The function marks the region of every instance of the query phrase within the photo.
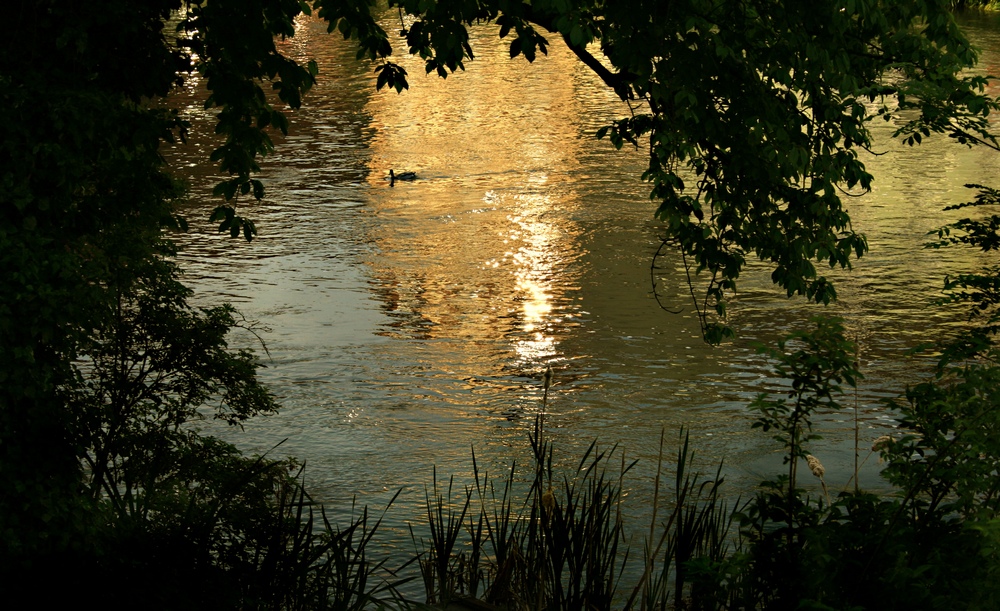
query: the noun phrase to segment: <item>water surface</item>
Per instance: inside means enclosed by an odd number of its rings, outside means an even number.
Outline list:
[[[375,92],[375,75],[338,36],[326,36],[323,24],[303,18],[287,51],[320,62],[321,80],[292,118],[291,132],[263,164],[268,200],[246,208],[261,233],[251,245],[221,236],[204,220],[217,203],[209,196],[216,177],[208,164],[195,163],[180,170],[193,187],[187,214],[193,230],[180,238],[186,279],[204,303],[228,299],[261,328],[268,351],[262,376],[284,405],[280,415],[249,422],[245,432],[221,431],[246,450],[262,452],[285,440],[275,453],[301,457],[318,498],[342,509],[351,497],[377,506],[402,487],[394,513],[401,521],[418,514],[433,466],[466,482],[471,472],[470,448],[493,472],[528,456],[527,435],[542,405],[541,374],[549,364],[555,373],[545,424],[556,445],[572,459],[595,438],[641,460],[626,488],[631,496],[647,496],[661,429],[671,443],[686,426],[707,471],[723,458],[734,490],[745,490],[781,466],[768,435],[750,429],[753,418],[744,407],[757,393],[776,387],[766,362],[755,350],[757,342],[773,342],[822,310],[776,292],[763,265],[749,270],[730,309],[739,339],[716,349],[702,343],[678,257],[664,257],[653,274],[668,314],[652,296],[650,264],[662,234],[640,175],[644,166],[642,151],[618,150],[593,137],[597,128],[630,111],[557,40],[534,64],[511,58],[487,27],[473,31],[476,60],[447,80],[425,75],[421,62],[396,50],[412,84],[405,93]],[[852,409],[817,419],[827,438],[814,444],[833,489],[846,485],[853,471],[854,408],[858,410],[863,447],[893,426],[884,402],[926,371],[927,361],[904,356],[908,349],[943,336],[965,323],[963,312],[935,305],[944,275],[985,264],[980,254],[963,250],[923,251],[926,232],[957,217],[941,208],[970,197],[963,183],[992,181],[1000,158],[993,152],[966,149],[939,137],[912,149],[889,139],[893,125],[880,125],[880,155],[865,159],[877,179],[872,193],[847,201],[856,229],[866,234],[872,251],[849,273],[835,273],[841,300],[828,310],[845,317],[850,336],[860,342],[864,382],[845,401]],[[212,141],[200,102],[177,96],[196,126],[183,158],[206,157]],[[970,32],[985,50],[983,71],[1000,64],[996,25],[993,18],[969,21]],[[417,171],[420,180],[389,186],[388,169]],[[880,486],[873,458],[862,472],[865,486]],[[399,29],[389,14],[383,27]],[[234,343],[254,343],[244,333]]]

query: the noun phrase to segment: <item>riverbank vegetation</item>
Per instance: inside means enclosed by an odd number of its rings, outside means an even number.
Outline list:
[[[311,12],[358,45],[358,58],[374,63],[378,87],[408,88],[378,11],[369,0],[144,0],[89,3],[16,1],[0,56],[0,353],[0,578],[8,598],[41,607],[68,606],[93,597],[106,608],[359,608],[411,605],[400,595],[404,571],[368,554],[380,521],[359,508],[351,522],[336,527],[310,498],[296,462],[250,455],[192,428],[200,418],[217,418],[234,426],[279,407],[257,378],[258,357],[227,345],[231,330],[249,325],[229,306],[193,308],[168,236],[186,226],[175,207],[186,195],[160,154],[160,145],[186,138],[185,118],[170,106],[170,92],[197,75],[207,85],[205,107],[217,111],[215,161],[223,175],[213,220],[233,238],[254,239],[253,204],[265,197],[258,164],[318,76],[314,63],[299,64],[279,52],[274,39],[293,36],[302,12]],[[720,475],[701,479],[692,472],[687,439],[679,443],[673,491],[655,494],[648,535],[628,538],[621,525],[620,496],[629,467],[595,444],[569,474],[557,471],[541,419],[530,441],[535,464],[495,481],[485,474],[455,490],[432,481],[428,497],[428,548],[412,561],[432,605],[487,604],[502,608],[907,608],[997,608],[1000,541],[995,348],[1000,269],[947,278],[947,298],[972,305],[977,315],[966,334],[944,347],[936,377],[911,389],[896,404],[901,434],[879,445],[896,496],[876,497],[857,491],[831,497],[803,492],[801,466],[822,479],[823,467],[809,452],[812,415],[837,408],[840,391],[858,378],[852,347],[835,321],[819,321],[769,354],[789,392],[756,400],[757,425],[783,447],[787,469],[746,502],[727,502]],[[997,146],[988,122],[998,103],[985,93],[986,78],[965,72],[977,59],[943,1],[843,2],[698,1],[669,3],[539,0],[531,2],[392,1],[408,50],[426,60],[426,70],[446,76],[474,57],[466,27],[491,22],[510,43],[510,56],[532,60],[558,37],[635,111],[599,132],[616,146],[649,147],[648,180],[669,249],[684,262],[706,338],[715,343],[733,334],[725,324],[726,303],[749,256],[766,261],[787,295],[828,303],[837,293],[817,267],[847,267],[868,248],[841,202],[843,189],[867,190],[872,181],[857,153],[871,146],[870,120],[888,120],[908,145],[937,134],[963,145]],[[1000,217],[981,213],[1000,203],[997,191],[982,186],[966,208],[979,215],[941,229],[934,246],[998,249]]]
[[[539,422],[531,439],[536,468],[528,495],[520,506],[510,498],[514,476],[505,479],[499,497],[493,482],[478,474],[463,494],[428,497],[428,521],[434,534],[420,558],[429,602],[442,605],[476,596],[496,609],[990,609],[1000,606],[998,516],[1000,489],[994,476],[1000,453],[995,433],[1000,420],[996,392],[999,373],[990,349],[971,360],[943,361],[935,379],[910,389],[896,406],[900,419],[899,433],[854,449],[861,455],[879,454],[893,492],[875,496],[856,487],[830,495],[823,463],[809,452],[813,416],[843,409],[839,401],[858,378],[855,348],[845,337],[840,322],[819,318],[809,331],[796,334],[770,353],[776,374],[787,383],[788,392],[777,396],[761,395],[749,408],[758,415],[754,424],[781,444],[787,471],[763,482],[749,500],[731,500],[719,470],[707,478],[695,471],[688,437],[682,433],[674,462],[658,467],[654,498],[637,500],[652,505],[648,534],[624,532],[621,514],[622,492],[631,465],[616,463],[615,449],[599,451],[595,443],[572,472],[559,474],[552,471],[552,451]],[[662,491],[660,478],[666,470],[674,473],[672,489]],[[819,482],[820,486],[803,486],[803,477]]]

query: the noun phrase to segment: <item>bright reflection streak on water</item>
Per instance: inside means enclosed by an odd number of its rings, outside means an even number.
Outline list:
[[[418,515],[433,464],[468,481],[471,471],[470,446],[493,473],[527,457],[526,435],[540,409],[542,370],[551,363],[556,375],[547,417],[549,431],[570,461],[593,439],[620,444],[629,457],[642,460],[631,481],[631,496],[647,495],[661,427],[671,443],[679,426],[689,426],[705,470],[724,457],[734,489],[745,488],[781,467],[767,436],[751,430],[746,405],[757,393],[777,387],[752,344],[780,338],[819,310],[774,290],[762,265],[749,270],[731,309],[740,340],[717,349],[703,345],[690,307],[681,262],[668,256],[655,272],[667,307],[683,313],[674,315],[660,311],[650,293],[649,264],[660,235],[644,185],[638,182],[643,155],[593,140],[596,127],[629,112],[558,42],[531,66],[507,57],[506,45],[493,40],[488,30],[474,32],[477,60],[445,81],[424,74],[418,59],[399,57],[411,75],[410,92],[375,94],[374,77],[346,45],[317,22],[302,19],[298,35],[285,43],[287,52],[320,62],[321,79],[263,169],[269,200],[245,212],[257,221],[261,236],[250,245],[218,236],[204,220],[216,203],[209,196],[216,178],[206,164],[190,165],[189,159],[206,158],[213,141],[199,102],[178,96],[178,105],[197,122],[178,171],[192,183],[191,233],[179,238],[186,277],[206,303],[226,298],[265,326],[270,358],[262,375],[285,405],[281,415],[251,422],[244,434],[222,433],[250,450],[263,451],[288,438],[278,452],[303,457],[320,500],[382,504],[397,487],[405,490],[393,513],[401,519]],[[961,313],[934,306],[945,273],[976,268],[986,260],[974,252],[919,250],[926,233],[951,219],[940,208],[970,197],[961,184],[995,177],[998,157],[936,140],[911,150],[885,138],[884,155],[867,160],[877,180],[873,194],[849,202],[856,228],[867,234],[873,251],[850,274],[836,273],[841,299],[831,310],[845,316],[850,335],[861,342],[865,380],[856,397],[864,442],[884,433],[892,421],[881,401],[899,391],[922,363],[903,356],[915,344],[937,338],[962,324]],[[853,412],[818,417],[827,439],[814,445],[832,486],[847,484],[853,459]],[[417,171],[420,180],[389,187],[386,176],[389,169]],[[878,486],[873,459],[862,483]],[[988,41],[996,31],[978,27],[975,34]],[[991,50],[985,65],[999,63]],[[886,136],[893,126],[876,126]]]

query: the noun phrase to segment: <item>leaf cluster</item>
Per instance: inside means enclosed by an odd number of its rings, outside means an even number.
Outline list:
[[[121,586],[104,597],[111,608],[133,605],[141,598],[151,608],[251,606],[269,586],[289,597],[309,591],[267,581],[263,576],[316,578],[314,552],[321,547],[305,517],[309,504],[278,492],[296,489],[285,464],[243,457],[235,448],[194,431],[195,423],[208,413],[234,424],[275,410],[274,399],[257,379],[257,356],[228,346],[230,331],[244,323],[230,306],[194,309],[171,261],[175,253],[162,232],[186,227],[175,207],[185,190],[166,170],[159,146],[185,137],[186,125],[176,112],[156,102],[200,65],[215,88],[213,103],[239,104],[249,130],[286,125],[252,93],[238,101],[239,78],[226,80],[226,71],[246,71],[251,77],[306,82],[306,76],[275,57],[258,64],[248,55],[273,45],[273,35],[292,31],[285,3],[124,1],[95,8],[76,2],[19,2],[14,14],[18,24],[0,46],[0,251],[5,283],[0,295],[0,577],[11,597],[55,608],[79,603],[79,593],[114,580]],[[259,182],[230,182],[233,193],[263,195]],[[254,227],[234,213],[228,220],[245,232]],[[277,93],[288,105],[298,104],[293,89]],[[257,23],[264,37],[240,26]],[[248,136],[247,142],[259,147],[265,140]],[[51,586],[54,574],[62,580],[59,589]],[[174,39],[180,22],[184,41]]]
[[[814,498],[795,485],[795,470],[763,483],[754,498],[736,512],[743,544],[724,561],[696,562],[711,595],[691,598],[694,607],[718,609],[909,609],[994,608],[1000,598],[996,583],[998,560],[996,540],[997,510],[995,404],[998,371],[993,360],[950,368],[935,379],[908,389],[905,402],[896,403],[903,435],[881,440],[875,448],[888,463],[883,473],[897,493],[881,497],[861,492],[845,492],[832,501]],[[808,348],[773,352],[794,404],[784,406],[781,399],[766,401],[762,397],[750,407],[762,413],[754,426],[775,432],[791,465],[805,457],[804,444],[811,438],[808,416],[818,405],[836,409],[841,382],[854,383],[850,350],[834,324],[819,324],[815,331],[790,338]],[[799,400],[800,391],[821,401]]]
[[[774,370],[789,386],[785,397],[770,398],[767,394],[760,394],[750,406],[750,410],[759,414],[752,426],[774,434],[773,438],[782,446],[784,453],[783,460],[789,467],[787,482],[789,499],[794,497],[798,461],[808,455],[805,444],[820,437],[812,432],[812,418],[819,411],[835,411],[841,408],[838,398],[842,391],[842,383],[855,387],[861,374],[857,369],[855,346],[845,338],[842,324],[838,319],[815,318],[815,330],[796,332],[780,342],[777,349],[764,350],[775,362]]]
[[[968,272],[946,276],[944,284],[945,297],[942,302],[970,305],[970,321],[975,324],[957,340],[949,344],[943,354],[942,364],[949,361],[956,362],[989,351],[1000,328],[1000,268],[992,266],[973,272]],[[932,248],[961,245],[973,247],[985,253],[1000,251],[1000,214],[986,214],[976,218],[966,217],[930,233],[938,238],[925,246]],[[987,186],[967,183],[966,188],[976,189],[977,193],[971,201],[947,207],[946,210],[990,210],[1000,204],[1000,191]]]

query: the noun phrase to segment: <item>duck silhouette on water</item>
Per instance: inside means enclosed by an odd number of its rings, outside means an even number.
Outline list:
[[[417,177],[416,173],[411,171],[407,172],[403,172],[397,175],[391,168],[389,174],[390,186],[392,187],[396,181],[411,181],[416,179]]]

